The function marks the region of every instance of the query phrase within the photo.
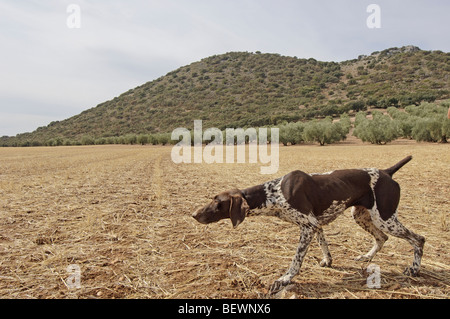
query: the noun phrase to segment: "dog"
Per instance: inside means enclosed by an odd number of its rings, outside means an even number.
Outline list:
[[[390,168],[382,170],[375,168],[337,170],[321,174],[308,174],[298,170],[291,172],[286,175],[256,186],[250,187],[242,190],[234,189],[220,193],[207,205],[197,210],[192,216],[200,223],[207,224],[230,218],[234,229],[248,216],[264,215],[275,216],[299,226],[301,230],[300,242],[288,271],[271,285],[270,290],[272,294],[277,292],[290,283],[294,276],[298,274],[309,245],[315,234],[323,254],[323,259],[319,265],[330,267],[332,263],[332,258],[322,228],[325,225],[333,221],[348,208],[352,206],[352,215],[357,224],[372,235],[375,239],[375,244],[367,254],[358,257],[357,260],[370,261],[382,247],[389,234],[407,240],[414,248],[414,258],[412,266],[406,268],[405,274],[417,277],[419,273],[425,238],[409,230],[397,220],[397,209],[400,198],[400,186],[391,176],[411,160],[413,156],[408,156]]]

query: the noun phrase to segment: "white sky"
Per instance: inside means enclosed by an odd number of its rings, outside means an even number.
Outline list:
[[[450,0],[322,0],[312,1],[290,0],[68,0],[0,0],[0,136],[32,131],[53,121],[66,119],[137,86],[160,77],[175,69],[212,55],[233,51],[258,51],[328,61],[343,61],[384,49],[412,44],[426,50],[450,51]],[[381,8],[381,29],[369,29],[365,23],[370,14],[365,11],[372,2]],[[67,25],[68,14],[67,9],[71,3],[80,7],[80,28],[70,29]]]

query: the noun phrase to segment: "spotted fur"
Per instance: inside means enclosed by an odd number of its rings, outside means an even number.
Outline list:
[[[327,224],[335,219],[345,211],[347,201],[333,201],[331,205],[317,218],[312,212],[300,212],[289,204],[282,192],[281,185],[283,177],[264,183],[264,189],[266,198],[266,202],[263,204],[263,208],[257,211],[261,214],[275,216],[281,219],[298,225],[301,229],[301,234],[298,247],[295,255],[287,272],[272,285],[271,290],[273,292],[277,291],[282,287],[288,284],[299,271],[308,248],[315,233],[317,233],[317,241],[323,253],[323,260],[319,263],[323,267],[325,266],[330,267],[332,263],[332,258],[321,226]],[[333,172],[322,174],[310,174],[313,175],[327,175]]]
[[[283,286],[290,282],[293,277],[298,273],[309,245],[315,232],[317,232],[317,241],[322,250],[324,257],[320,264],[322,266],[331,266],[332,258],[321,226],[325,225],[331,222],[344,212],[350,199],[339,201],[334,200],[331,205],[320,214],[317,218],[310,212],[300,212],[291,206],[284,197],[281,188],[281,184],[283,177],[265,183],[264,188],[267,200],[265,206],[273,209],[265,211],[267,215],[274,215],[284,220],[295,224],[301,227],[302,234],[300,240],[296,253],[289,269],[272,287],[273,292],[280,289]],[[369,252],[356,258],[359,261],[370,261],[382,247],[384,243],[388,238],[384,232],[405,239],[413,245],[414,249],[414,258],[413,265],[405,270],[405,274],[417,276],[419,269],[423,252],[424,238],[411,232],[400,223],[397,218],[397,210],[388,220],[384,221],[381,217],[377,208],[375,187],[380,176],[380,171],[376,168],[366,168],[361,170],[368,174],[369,178],[369,186],[373,195],[374,203],[370,209],[360,206],[352,206],[352,215],[357,224],[372,235],[375,240],[375,244]],[[323,173],[315,173],[309,174],[310,176],[327,175],[331,175],[334,171]]]
[[[349,207],[352,207],[352,215],[357,224],[373,236],[375,240],[374,245],[367,254],[359,256],[357,260],[367,261],[372,260],[388,238],[388,234],[407,240],[414,248],[414,258],[412,266],[405,270],[406,274],[416,276],[419,271],[425,238],[410,231],[399,222],[397,216],[397,208],[400,196],[400,187],[392,178],[393,174],[413,158],[408,157],[384,171],[376,168],[339,170],[320,174],[315,173],[309,174],[299,171],[294,171],[284,176],[253,187],[242,190],[234,190],[217,195],[212,203],[197,211],[193,216],[199,221],[205,223],[213,222],[226,217],[229,211],[233,207],[234,216],[238,215],[239,223],[247,216],[265,215],[274,216],[299,226],[301,231],[299,242],[295,255],[287,272],[271,285],[271,293],[275,292],[290,283],[292,279],[299,271],[310,244],[315,234],[323,255],[320,266],[331,266],[332,258],[323,231],[322,226],[332,222]],[[235,213],[236,205],[231,207],[231,199],[235,198],[240,195],[242,199],[239,218],[239,210]],[[229,202],[227,205],[219,205],[219,202]],[[218,211],[218,207],[222,207],[223,211]]]

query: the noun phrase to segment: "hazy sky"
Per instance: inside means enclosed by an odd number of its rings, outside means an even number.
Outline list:
[[[274,53],[302,58],[313,58],[323,61],[342,61],[375,51],[412,44],[426,50],[450,51],[450,0],[344,0],[322,0],[312,1],[290,0],[70,0],[0,0],[0,136],[32,131],[53,121],[65,119],[113,98],[130,89],[159,77],[179,67],[212,55],[235,51]],[[368,28],[366,20],[373,12],[366,12],[369,4],[377,4],[380,9],[380,28]],[[72,10],[72,3],[81,11]]]

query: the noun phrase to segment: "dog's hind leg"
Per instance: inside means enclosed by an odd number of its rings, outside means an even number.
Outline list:
[[[370,211],[370,215],[375,226],[385,233],[404,239],[412,245],[414,249],[414,258],[412,266],[407,268],[404,272],[406,275],[417,276],[419,272],[425,239],[425,238],[409,230],[398,221],[397,216],[397,209],[400,198],[400,186],[393,180],[382,175],[379,179],[374,189],[374,195],[376,202]]]
[[[419,272],[423,251],[425,240],[423,236],[416,234],[408,229],[397,220],[397,212],[384,222],[380,217],[377,223],[379,228],[385,232],[389,234],[406,240],[413,246],[414,250],[414,257],[413,262],[411,267],[407,267],[404,272],[407,275],[413,276],[417,276]]]
[[[353,217],[357,224],[373,236],[375,240],[374,246],[371,249],[367,254],[358,256],[356,259],[358,261],[371,261],[374,257],[377,252],[380,251],[383,245],[388,238],[384,233],[373,224],[369,211],[365,207],[359,206],[354,206],[351,211]]]
[[[323,229],[319,226],[317,233],[317,241],[319,245],[321,248],[323,254],[323,258],[319,265],[322,267],[331,267],[332,261],[331,253],[330,252],[328,246],[328,244],[323,233]]]

